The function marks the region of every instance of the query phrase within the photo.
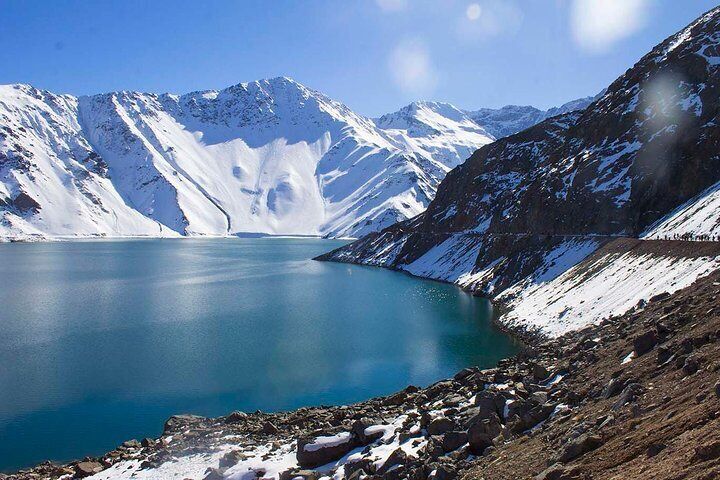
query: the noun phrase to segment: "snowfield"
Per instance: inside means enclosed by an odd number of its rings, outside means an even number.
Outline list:
[[[183,95],[121,92],[82,97],[57,95],[26,85],[0,85],[0,238],[15,239],[85,236],[122,236],[237,235],[250,234],[358,237],[422,213],[433,198],[438,185],[450,169],[462,163],[475,149],[496,139],[466,113],[447,103],[418,102],[375,120],[354,113],[344,105],[285,77],[234,85],[223,90],[195,92]],[[526,124],[508,120],[503,132],[512,132]],[[540,117],[532,107],[513,107],[521,112],[531,110]],[[571,104],[576,109],[586,105],[582,99]]]
[[[591,324],[596,324],[611,316],[618,316],[660,293],[672,293],[690,285],[699,278],[708,275],[720,266],[720,256],[708,256],[690,257],[637,253],[632,250],[624,253],[609,253],[578,264],[554,278],[536,283],[526,283],[507,290],[497,299],[512,298],[507,304],[508,312],[499,319],[502,324],[512,328],[522,328],[541,332],[547,336],[555,337]]]

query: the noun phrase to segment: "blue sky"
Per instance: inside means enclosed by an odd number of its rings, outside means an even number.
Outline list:
[[[87,94],[118,90],[182,93],[195,90],[225,87],[240,82],[285,75],[323,92],[364,114],[376,115],[397,109],[415,98],[448,101],[464,108],[496,107],[508,104],[530,104],[544,108],[596,93],[622,73],[657,43],[718,3],[704,0],[350,0],[138,1],[0,0],[0,83],[28,83],[60,93]]]

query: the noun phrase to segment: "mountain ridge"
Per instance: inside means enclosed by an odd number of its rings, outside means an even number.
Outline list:
[[[420,276],[451,282],[508,306],[499,323],[514,329],[555,336],[618,313],[665,290],[672,291],[717,268],[716,256],[677,259],[659,252],[642,253],[633,247],[625,252],[609,251],[600,258],[591,256],[619,237],[705,241],[718,238],[720,221],[716,207],[720,172],[718,116],[720,84],[720,9],[715,8],[655,47],[619,78],[584,110],[565,113],[545,120],[525,130],[481,147],[464,163],[447,174],[425,213],[325,255],[321,259],[385,266]],[[624,287],[613,291],[614,303],[601,303],[603,292],[613,283]],[[652,272],[641,287],[630,281]],[[587,305],[597,306],[596,312],[585,312]],[[596,288],[582,290],[597,281]]]
[[[410,128],[381,128],[374,120],[355,113],[345,105],[287,77],[236,84],[221,90],[203,90],[180,95],[123,91],[84,96],[58,95],[21,83],[0,88],[0,238],[33,238],[80,236],[144,236],[290,234],[336,237],[357,237],[419,214],[429,204],[441,179],[480,146],[495,139],[457,108],[458,116],[445,116],[425,107],[404,119],[426,130],[420,133]]]

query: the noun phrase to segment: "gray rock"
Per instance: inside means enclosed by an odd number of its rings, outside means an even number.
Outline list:
[[[457,427],[454,421],[446,417],[442,416],[434,419],[428,424],[427,430],[429,435],[441,435],[445,433],[456,429]]]
[[[393,467],[397,465],[403,465],[408,461],[408,456],[406,452],[400,448],[395,449],[383,464],[377,471],[377,475],[382,475],[389,471]]]
[[[88,461],[83,461],[85,462],[80,462],[75,465],[75,476],[79,478],[87,477],[100,472],[104,469],[103,465],[98,462]]]
[[[381,431],[371,435],[366,435],[365,430],[369,427],[377,424],[377,422],[367,417],[362,417],[354,422],[351,429],[351,433],[354,440],[358,445],[368,445],[383,436]]]
[[[248,417],[249,416],[245,413],[240,411],[235,411],[228,415],[225,419],[225,423],[238,423],[243,421],[247,419]]]
[[[562,463],[566,463],[572,460],[598,448],[603,444],[601,437],[589,434],[584,434],[567,443],[563,449],[558,461]]]
[[[493,445],[493,439],[499,435],[502,429],[502,426],[498,417],[496,415],[490,418],[483,419],[475,423],[469,428],[467,433],[470,450],[474,454],[479,455],[483,453],[486,448]]]
[[[687,376],[695,374],[699,369],[699,362],[695,356],[691,355],[692,356],[687,357],[683,365],[682,369],[685,375]]]
[[[455,450],[459,448],[463,445],[468,442],[468,436],[466,432],[458,431],[451,431],[444,434],[442,438],[442,447],[445,452],[450,452]]]
[[[229,468],[246,459],[248,457],[239,450],[234,450],[225,454],[219,461],[219,468]]]
[[[625,405],[630,402],[634,402],[638,395],[642,393],[643,389],[641,385],[637,383],[629,383],[623,390],[618,399],[612,406],[612,410],[616,411],[621,409]]]
[[[349,452],[353,448],[352,436],[347,434],[347,438],[340,441],[336,441],[325,443],[318,441],[322,437],[312,438],[306,438],[298,440],[296,456],[299,465],[303,468],[315,468],[339,459]]]

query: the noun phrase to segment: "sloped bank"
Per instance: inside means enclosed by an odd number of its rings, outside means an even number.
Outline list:
[[[385,267],[416,275],[454,283],[474,294],[490,298],[503,313],[495,320],[500,327],[531,343],[545,337],[555,337],[590,324],[596,324],[609,317],[619,315],[659,294],[671,293],[687,286],[720,267],[720,242],[706,242],[647,240],[601,236],[497,235],[453,234],[443,240],[431,238],[437,245],[415,260],[399,259],[399,251],[421,234],[413,233],[392,244],[394,248],[378,249],[376,245],[388,232],[384,231],[320,256],[317,260],[367,264]]]
[[[62,466],[46,464],[2,479],[6,480],[90,478],[94,480],[141,479],[364,479],[471,479],[502,480],[534,478],[540,480],[603,479],[675,479],[708,480],[720,476],[720,416],[720,273],[716,272],[673,294],[661,295],[627,313],[546,342],[542,342],[490,369],[466,368],[453,377],[422,389],[411,386],[395,394],[347,406],[306,408],[284,413],[233,413],[225,417],[209,418],[183,415],[170,418],[160,438],[129,441],[105,455]]]

